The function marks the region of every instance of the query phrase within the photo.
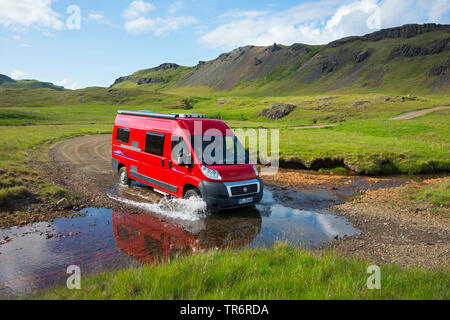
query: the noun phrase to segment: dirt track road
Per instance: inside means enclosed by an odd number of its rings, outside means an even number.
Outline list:
[[[111,167],[111,135],[96,135],[76,138],[65,141],[52,148],[49,153],[50,160],[48,172],[51,180],[58,185],[85,198],[87,205],[92,204],[92,206],[114,208],[120,205],[106,197],[106,191],[117,184],[117,178],[113,173]]]
[[[73,139],[63,142],[52,149],[50,153],[52,162],[74,167],[78,167],[87,173],[91,173],[95,174],[102,173],[110,173],[111,145],[111,135],[100,135],[96,136],[90,136]]]
[[[450,109],[450,106],[439,106],[441,107],[436,107],[428,109],[414,111],[406,113],[403,114],[392,118],[389,120],[406,120],[416,118],[421,116],[426,115],[433,112],[441,110]]]

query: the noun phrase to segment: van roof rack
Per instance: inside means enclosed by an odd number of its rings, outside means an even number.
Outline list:
[[[176,114],[162,113],[154,112],[146,110],[134,111],[122,110],[118,110],[117,112],[118,114],[129,115],[148,117],[155,118],[171,119],[186,118],[197,118],[204,119],[205,117],[204,115],[198,114],[186,113]]]

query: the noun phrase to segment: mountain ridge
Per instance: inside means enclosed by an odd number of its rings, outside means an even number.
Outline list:
[[[155,68],[141,70],[129,76],[118,78],[111,87],[138,87],[143,89],[176,91],[202,88],[213,91],[229,91],[245,93],[253,92],[290,94],[297,93],[314,93],[338,90],[389,90],[400,91],[417,90],[429,93],[449,92],[450,76],[448,70],[450,58],[447,53],[449,49],[450,25],[430,24],[409,24],[398,27],[380,30],[363,36],[354,36],[336,40],[326,45],[311,45],[296,43],[289,46],[274,44],[270,46],[244,46],[222,54],[210,61],[200,61],[195,67],[187,67],[167,62]]]

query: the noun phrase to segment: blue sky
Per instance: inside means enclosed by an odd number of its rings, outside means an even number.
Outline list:
[[[243,45],[269,45],[275,42],[288,45],[297,42],[312,44],[323,44],[345,36],[365,34],[383,28],[396,26],[408,23],[450,23],[450,0],[332,0],[304,1],[300,0],[268,1],[171,0],[167,1],[153,0],[95,0],[0,0],[0,43],[1,47],[0,72],[16,79],[36,79],[53,82],[69,88],[79,88],[89,86],[109,86],[117,77],[130,74],[140,69],[153,67],[165,62],[173,62],[183,65],[194,66],[201,60],[211,60],[221,53]]]

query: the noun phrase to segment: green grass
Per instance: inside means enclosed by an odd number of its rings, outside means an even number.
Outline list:
[[[63,87],[54,85],[53,83],[37,81],[38,80],[13,80],[12,82],[8,82],[0,83],[0,88],[22,89],[37,89],[46,88],[61,91],[65,89]]]
[[[322,257],[281,244],[269,249],[209,252],[187,257],[176,258],[168,263],[108,272],[82,278],[82,289],[71,291],[64,287],[49,290],[34,297],[36,299],[190,299],[258,299],[392,299],[449,299],[450,278],[447,270],[427,271],[419,269],[402,269],[392,264],[381,265],[381,290],[369,290],[366,285],[368,276],[367,269],[371,264],[367,261],[356,259],[346,259],[329,253]]]
[[[29,194],[29,192],[27,188],[23,186],[15,186],[13,187],[9,187],[0,189],[0,208],[3,207],[8,207],[12,206],[14,201],[23,198]]]
[[[351,121],[336,127],[322,129],[300,130],[282,130],[279,136],[287,136],[291,139],[281,139],[280,148],[282,158],[287,159],[293,158],[309,167],[315,159],[342,159],[347,166],[356,171],[368,174],[399,173],[413,174],[450,171],[450,165],[449,159],[450,141],[449,110],[438,114],[432,114],[416,119],[401,121],[371,120]]]
[[[60,187],[54,185],[48,184],[44,184],[46,185],[42,188],[41,193],[45,196],[50,198],[54,200],[59,200],[64,197],[67,197],[67,191],[64,189]]]
[[[410,190],[411,194],[409,196],[410,199],[417,200],[422,200],[434,205],[443,206],[450,206],[450,180],[446,180],[441,183],[431,185],[418,191]]]

